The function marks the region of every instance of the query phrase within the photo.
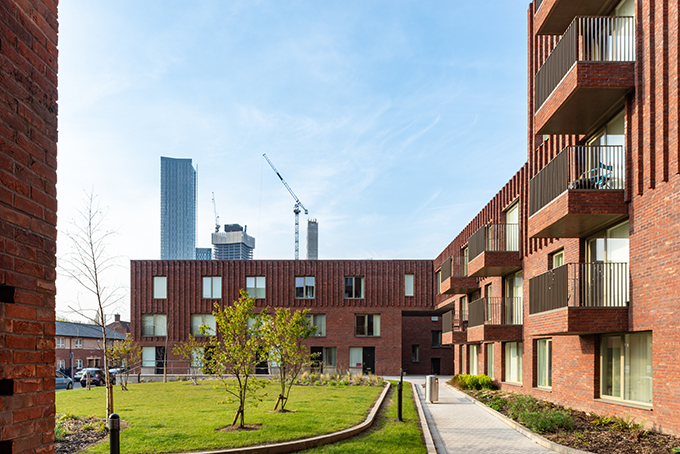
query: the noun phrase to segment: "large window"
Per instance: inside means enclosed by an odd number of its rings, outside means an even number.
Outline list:
[[[472,344],[468,346],[468,361],[469,359],[468,368],[468,373],[471,375],[478,375],[479,353],[479,344]]]
[[[552,387],[552,339],[541,339],[537,341],[537,386],[549,388]]]
[[[505,345],[505,360],[504,381],[515,383],[522,383],[522,366],[523,344],[522,342],[507,342]]]
[[[191,334],[195,336],[202,336],[206,335],[201,333],[200,326],[206,325],[208,329],[207,335],[215,335],[216,329],[216,325],[215,316],[211,314],[191,314]]]
[[[313,299],[315,296],[315,276],[307,276],[305,277],[295,277],[295,298],[302,299]]]
[[[156,367],[156,351],[155,347],[142,347],[142,367]]]
[[[414,274],[405,274],[405,296],[414,296]]]
[[[142,317],[142,336],[167,336],[167,319],[166,314],[143,314]]]
[[[261,276],[253,277],[246,277],[246,290],[250,298],[254,298],[261,299],[265,298],[265,277]]]
[[[167,299],[167,276],[153,276],[153,299]]]
[[[203,299],[219,299],[222,297],[221,294],[222,281],[220,276],[207,276],[203,278],[203,290],[202,295]]]
[[[56,348],[65,348],[65,339],[63,338],[56,338]]]
[[[487,374],[492,380],[494,379],[495,349],[495,345],[492,343],[487,343],[486,346],[486,356],[487,370]]]
[[[644,333],[626,334],[602,337],[600,353],[601,359],[601,396],[606,397],[652,404],[652,333],[646,332]]]
[[[355,314],[355,336],[380,336],[380,314]]]
[[[317,328],[313,336],[321,337],[326,335],[326,314],[310,314],[306,316],[311,325]]]
[[[345,277],[345,298],[357,298],[359,299],[364,298],[364,277]]]

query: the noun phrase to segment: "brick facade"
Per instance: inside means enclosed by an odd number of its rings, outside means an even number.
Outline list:
[[[54,362],[56,237],[57,87],[57,1],[47,0],[23,1],[8,0],[0,2],[0,452],[14,453],[53,453],[54,423]]]

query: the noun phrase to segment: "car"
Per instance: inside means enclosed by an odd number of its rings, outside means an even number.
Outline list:
[[[56,372],[55,381],[55,389],[57,390],[64,389],[69,390],[73,388],[73,382],[74,380],[66,375],[59,371],[54,371]]]
[[[94,386],[101,386],[106,383],[106,379],[105,374],[103,370],[98,368],[86,368],[79,372],[82,374],[80,381],[82,387],[87,387],[87,375],[89,372],[90,380],[90,384]],[[111,376],[111,383],[115,385],[115,376]]]

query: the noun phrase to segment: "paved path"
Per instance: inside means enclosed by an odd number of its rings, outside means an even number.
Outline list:
[[[554,452],[535,443],[500,420],[469,401],[459,392],[448,388],[443,383],[451,377],[440,377],[439,402],[431,404],[425,402],[425,389],[420,385],[425,383],[425,377],[408,376],[404,378],[418,385],[419,395],[437,450],[438,454],[550,454]]]

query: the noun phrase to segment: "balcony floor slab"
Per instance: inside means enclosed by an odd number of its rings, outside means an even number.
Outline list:
[[[514,251],[505,251],[499,252],[491,251],[487,251],[480,254],[468,263],[468,274],[472,277],[480,277],[503,276],[513,272],[518,271],[522,268],[522,260],[518,252]]]
[[[626,332],[629,328],[629,307],[565,307],[558,309],[529,315],[529,320],[525,320],[528,336],[551,335],[573,335],[618,332]]]

